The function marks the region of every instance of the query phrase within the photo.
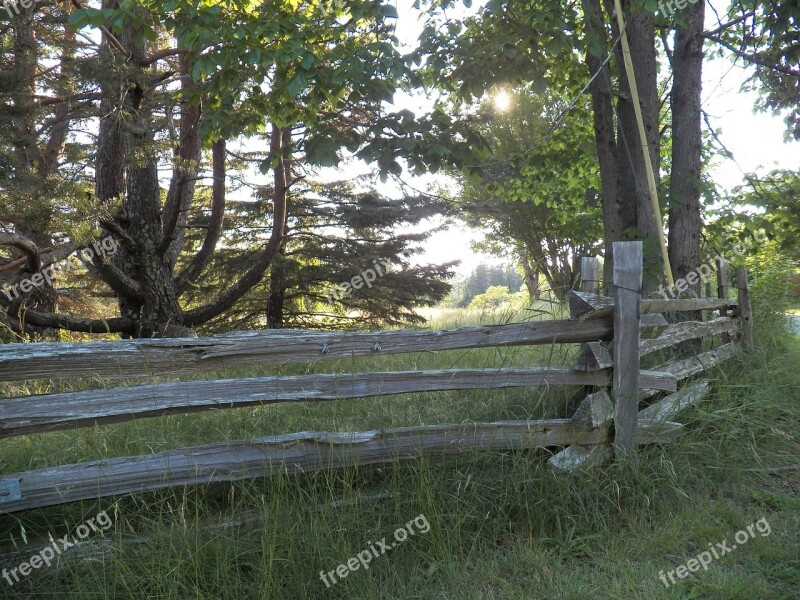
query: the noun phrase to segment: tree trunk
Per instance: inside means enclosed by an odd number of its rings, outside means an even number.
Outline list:
[[[152,104],[145,94],[147,75],[137,64],[144,56],[144,44],[135,40],[135,34],[129,27],[120,40],[130,56],[128,67],[121,83],[110,77],[103,95],[109,110],[101,121],[98,148],[96,189],[99,200],[112,200],[123,196],[119,228],[125,242],[121,251],[117,253],[115,264],[121,273],[115,289],[118,295],[121,317],[136,323],[135,330],[129,333],[137,337],[191,335],[191,331],[182,327],[182,311],[178,302],[170,263],[166,255],[165,238],[161,220],[161,201],[152,128]],[[112,104],[115,95],[109,92],[114,89],[127,89],[122,106]],[[114,60],[110,48],[106,45],[107,58]]]
[[[592,102],[595,139],[600,169],[602,209],[603,213],[605,258],[604,265],[604,281],[611,281],[613,273],[613,242],[621,239],[626,223],[624,210],[620,203],[619,189],[618,148],[614,130],[613,100],[611,81],[611,71],[608,63],[603,63],[606,53],[611,51],[606,32],[606,22],[600,0],[584,0],[583,4],[587,23],[587,38],[598,43],[603,52],[597,53],[587,52],[586,59],[590,77],[596,74],[589,88]]]
[[[530,262],[530,257],[526,250],[520,254],[520,262],[522,266],[524,274],[523,282],[528,292],[530,301],[538,301],[541,296],[541,292],[539,280],[539,269],[534,269]]]
[[[701,107],[703,46],[704,2],[689,5],[686,12],[687,26],[677,28],[675,49],[673,55],[673,82],[671,96],[672,124],[672,164],[669,201],[669,256],[676,280],[685,279],[688,274],[697,270],[700,265],[700,238],[702,226],[701,209],[701,184],[702,140]],[[681,345],[685,352],[698,353],[702,347],[701,340],[693,340]],[[701,311],[678,313],[678,321],[695,321],[701,319]],[[689,291],[699,298],[701,281],[689,285]]]
[[[646,294],[656,289],[661,274],[657,229],[648,188],[643,152],[620,43],[615,47],[619,98],[617,105],[618,122],[615,132],[612,80],[610,66],[604,60],[611,47],[607,34],[606,14],[613,14],[613,2],[607,2],[605,14],[601,0],[582,0],[587,23],[587,39],[603,51],[587,52],[586,59],[589,74],[593,79],[590,88],[593,111],[595,138],[600,168],[605,245],[604,280],[611,281],[613,272],[613,242],[629,239],[645,239],[645,264],[647,276],[642,284]],[[652,13],[642,11],[631,13],[629,0],[622,2],[627,32],[651,161],[655,169],[658,164],[659,146],[658,110],[659,106],[656,73],[655,33]],[[611,28],[615,41],[620,34],[615,19],[610,19]]]
[[[621,95],[618,105],[618,140],[622,147],[618,157],[620,206],[628,239],[640,239],[644,241],[644,257],[645,275],[643,281],[643,294],[648,295],[657,289],[659,282],[663,280],[663,274],[657,228],[663,225],[657,223],[648,186],[646,166],[628,76],[624,65],[621,43],[617,48],[617,66]],[[626,29],[636,81],[650,159],[654,170],[658,163],[659,147],[659,99],[657,85],[654,18],[652,12],[639,10],[631,13],[631,0],[623,0],[622,4],[625,17]]]
[[[284,306],[286,290],[285,273],[285,257],[286,239],[281,242],[270,267],[269,295],[267,309],[267,328],[283,329],[284,323]],[[284,220],[282,228],[284,232],[288,231],[289,202],[288,189],[292,179],[291,156],[291,127],[285,127],[281,132],[281,136],[283,147],[281,160],[276,168],[274,178],[276,195],[280,185],[283,187],[283,200],[286,206],[283,216]]]
[[[673,55],[673,82],[671,96],[672,124],[672,165],[669,194],[669,255],[676,279],[684,278],[700,266],[700,237],[702,225],[700,200],[701,192],[701,182],[700,178],[702,141],[701,116],[701,93],[702,79],[704,3],[698,2],[689,6],[684,14],[688,20],[686,27],[678,27],[676,33],[676,43]],[[700,281],[688,288],[699,297]]]

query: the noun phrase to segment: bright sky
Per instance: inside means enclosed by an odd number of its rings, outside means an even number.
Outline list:
[[[710,116],[711,126],[720,131],[719,136],[736,160],[718,159],[712,167],[711,176],[720,188],[728,189],[743,182],[742,171],[764,173],[775,168],[797,169],[800,164],[800,143],[784,143],[784,124],[780,116],[754,112],[753,108],[757,94],[740,91],[747,72],[739,62],[735,65],[728,59],[713,58],[704,62],[703,106]],[[452,230],[436,234],[426,243],[424,255],[419,257],[420,262],[444,262],[457,259],[462,261],[459,273],[468,273],[480,261],[493,262],[496,257],[478,255],[471,250],[469,242],[479,236],[475,232]],[[397,33],[401,41],[409,46],[413,44],[421,30],[416,11],[412,8],[413,0],[395,0],[399,15]],[[415,178],[405,175],[403,179],[419,189],[433,192],[441,180],[433,177]],[[398,96],[395,102],[397,106],[421,112],[428,103],[423,99]],[[399,194],[399,187],[390,182],[380,190],[389,195]],[[706,28],[713,28],[717,23],[713,10],[708,10]],[[714,0],[713,4],[723,16],[725,3]],[[472,11],[486,3],[482,1],[474,3]]]

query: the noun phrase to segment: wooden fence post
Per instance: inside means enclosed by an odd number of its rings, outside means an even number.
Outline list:
[[[586,293],[599,294],[599,261],[598,257],[581,257],[581,291]],[[578,408],[578,403],[582,401],[586,397],[594,392],[593,386],[584,386],[578,390],[574,398],[575,402],[570,402],[570,412]],[[583,343],[581,347],[581,357],[591,352],[589,343]],[[598,344],[601,342],[593,342]],[[579,365],[581,360],[579,357]]]
[[[726,264],[723,260],[718,258],[716,262],[717,272],[717,294],[719,299],[728,299],[728,286]],[[727,334],[722,334],[721,341],[724,345],[730,341],[730,336]],[[728,309],[724,307],[719,310],[720,316],[728,316]]]
[[[599,261],[598,257],[581,257],[581,279],[582,291],[587,293],[598,294],[599,292]]]
[[[613,251],[614,339],[613,393],[615,406],[615,452],[618,458],[622,456],[633,458],[638,444],[637,425],[639,398],[640,352],[640,307],[643,270],[643,246],[641,240],[632,242],[614,242]]]
[[[742,325],[742,345],[746,348],[751,347],[753,343],[753,332],[752,313],[749,294],[747,268],[743,266],[735,268],[738,292],[738,305],[740,317]]]

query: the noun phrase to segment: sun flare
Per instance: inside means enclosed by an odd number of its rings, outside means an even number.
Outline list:
[[[512,100],[510,94],[507,92],[502,90],[495,93],[493,102],[494,102],[495,107],[498,111],[503,112],[509,109],[511,105]]]

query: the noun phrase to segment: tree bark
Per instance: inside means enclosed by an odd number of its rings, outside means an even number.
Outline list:
[[[618,142],[620,146],[618,157],[619,204],[623,219],[623,234],[629,239],[643,239],[645,273],[642,290],[645,295],[655,291],[663,278],[657,228],[663,225],[657,223],[647,182],[646,166],[627,72],[625,68],[620,43],[617,47],[617,68],[621,94],[618,103]],[[632,13],[630,0],[623,0],[622,5],[625,16],[626,29],[636,81],[650,159],[654,171],[658,163],[660,142],[659,121],[659,99],[657,85],[654,18],[652,12],[639,10]],[[616,35],[618,30],[613,22]]]
[[[181,54],[179,58],[179,66],[181,77],[181,89],[184,96],[180,102],[181,114],[179,147],[163,213],[163,219],[165,235],[165,243],[169,244],[167,251],[167,261],[174,266],[183,244],[185,229],[194,194],[201,154],[201,142],[199,130],[202,116],[201,106],[191,100],[197,87],[190,75],[192,63],[187,54]],[[204,264],[198,269],[202,271]],[[210,253],[213,253],[213,245]]]
[[[270,269],[269,294],[266,315],[268,328],[281,329],[284,325],[284,307],[286,295],[285,266],[285,256],[286,240],[284,239],[280,244],[278,251],[273,259]],[[291,159],[289,147],[291,140],[291,128],[284,128],[282,132],[282,138],[285,149],[282,154],[281,162],[278,167],[283,169],[283,181],[287,190],[292,179],[291,170]],[[285,200],[286,206],[283,226],[284,232],[288,231],[289,200],[287,191]],[[277,185],[279,179],[276,174],[275,181]]]
[[[673,54],[673,82],[671,96],[672,126],[672,166],[669,193],[669,255],[676,279],[684,278],[699,267],[700,260],[701,208],[701,162],[702,158],[701,99],[702,81],[704,2],[697,2],[686,9],[687,27],[677,27],[675,48]],[[700,281],[688,287],[699,297]],[[696,316],[686,315],[697,321]]]
[[[613,276],[613,242],[622,239],[622,233],[626,226],[625,212],[620,202],[619,190],[618,147],[614,129],[613,99],[611,81],[611,72],[609,64],[604,62],[605,54],[612,51],[606,34],[605,18],[600,0],[584,0],[583,4],[587,23],[587,39],[596,41],[603,54],[587,52],[586,61],[590,76],[595,76],[589,88],[592,103],[595,139],[600,169],[602,209],[603,213],[605,258],[604,265],[604,281],[611,281]]]
[[[703,33],[705,2],[697,2],[686,9],[687,26],[676,28],[676,43],[672,58],[673,78],[671,97],[672,125],[672,164],[669,195],[669,256],[676,280],[685,279],[688,274],[697,270],[700,264],[700,239],[702,227],[701,208],[701,174],[702,152],[701,97],[702,85]],[[680,345],[686,352],[698,354],[702,348],[701,340],[692,340]],[[701,321],[701,312],[683,312],[677,315],[679,321]],[[700,281],[692,285],[687,282],[690,290],[696,297],[700,297]]]
[[[540,299],[541,291],[539,281],[539,269],[534,269],[530,262],[530,257],[526,250],[520,254],[520,261],[524,274],[523,282],[527,289],[530,301],[536,301]]]

